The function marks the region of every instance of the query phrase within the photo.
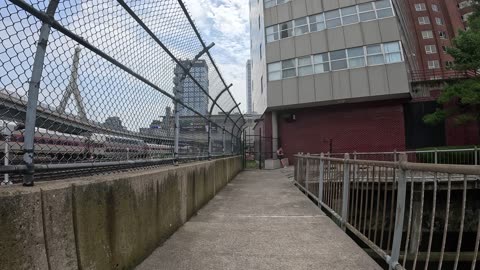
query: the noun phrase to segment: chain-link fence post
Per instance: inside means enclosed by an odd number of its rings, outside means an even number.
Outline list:
[[[212,155],[212,146],[211,131],[212,125],[210,121],[209,121],[207,126],[208,128],[208,139],[207,137],[208,141],[208,159],[211,159]]]
[[[225,126],[225,124],[222,129],[222,152],[224,157],[226,153],[226,139],[225,132],[226,134]]]
[[[41,27],[40,31],[39,40],[37,44],[37,48],[33,64],[31,79],[29,83],[27,106],[26,113],[23,150],[24,154],[23,159],[27,169],[24,175],[23,184],[25,186],[34,186],[34,140],[36,121],[36,114],[38,103],[39,90],[41,81],[46,51],[51,28],[49,24],[44,22]],[[60,0],[51,0],[48,5],[46,14],[50,17],[53,18]]]
[[[180,115],[181,105],[176,101],[174,101],[174,155],[173,159],[174,165],[178,165],[179,157],[179,148],[180,126]],[[180,100],[181,99],[181,95],[183,91],[183,77],[177,68],[175,68],[174,87],[173,91],[176,100]]]

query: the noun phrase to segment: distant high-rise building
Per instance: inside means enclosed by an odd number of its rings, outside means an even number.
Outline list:
[[[251,72],[251,60],[247,60],[246,65],[246,89],[247,107],[247,112],[248,114],[252,113],[252,91]]]
[[[190,76],[186,76],[182,83],[182,87],[180,88],[182,92],[177,95],[183,102],[186,105],[198,112],[204,115],[208,114],[208,97],[196,83],[192,80]],[[205,60],[197,60],[190,69],[190,73],[197,82],[201,85],[204,90],[208,93],[209,89],[208,66]],[[181,116],[192,116],[196,115],[196,113],[186,108],[182,107],[181,106],[180,113]],[[181,77],[184,71],[178,64],[175,68],[175,72],[176,76]],[[190,60],[182,60],[181,62],[184,67],[188,66]]]

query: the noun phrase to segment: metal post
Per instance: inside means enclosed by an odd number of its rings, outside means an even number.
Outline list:
[[[407,157],[405,153],[401,153],[399,157],[400,166],[398,167],[400,168],[397,181],[398,183],[397,198],[396,215],[395,220],[394,235],[393,239],[391,257],[387,257],[387,262],[389,265],[389,269],[392,270],[399,264],[398,260],[399,260],[403,229],[405,209],[406,191],[406,171],[402,165],[407,162]]]
[[[304,182],[306,191],[308,191],[309,174],[310,165],[309,162],[309,158],[310,154],[308,153],[307,152],[306,159],[306,165],[305,176],[305,180]]]
[[[438,164],[438,151],[436,147],[434,150],[434,163],[437,164]]]
[[[4,165],[7,166],[9,165],[9,149],[10,135],[5,135],[5,140],[4,155]],[[2,184],[3,185],[7,185],[12,184],[10,180],[9,179],[9,175],[10,174],[6,173],[4,175],[4,180]],[[8,130],[8,126],[7,124],[7,128]]]
[[[23,150],[24,152],[23,159],[27,169],[24,175],[23,184],[25,186],[34,186],[34,138],[36,119],[36,112],[38,103],[39,89],[43,71],[44,61],[51,27],[48,23],[43,23],[40,30],[40,33],[32,69],[32,75],[29,83],[28,96],[25,125]],[[48,6],[46,14],[50,17],[53,18],[60,0],[51,0]]]
[[[222,151],[224,156],[225,156],[226,150],[226,144],[225,131],[226,133],[225,128],[225,126],[223,126],[222,135]]]
[[[318,205],[321,206],[321,203],[323,199],[323,191],[324,173],[324,162],[323,157],[324,159],[324,155],[322,152],[320,156],[321,157],[320,161],[319,172],[319,184]]]
[[[478,157],[477,146],[475,146],[474,149],[474,164],[477,165],[478,165]]]
[[[262,169],[262,137],[260,133],[259,140],[259,169]]]
[[[349,159],[349,155],[347,152],[344,157],[344,161],[343,184],[342,208],[342,221],[341,219],[342,229],[344,230],[346,229],[345,225],[348,221],[348,212],[349,198],[350,186],[349,188],[350,182],[350,164],[348,163]]]
[[[212,126],[210,121],[208,124],[208,159],[211,159],[212,153],[212,147],[211,134],[211,130]]]

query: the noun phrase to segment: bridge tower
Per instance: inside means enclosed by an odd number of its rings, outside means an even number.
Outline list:
[[[80,53],[81,49],[79,47],[75,47],[75,52],[73,56],[73,60],[70,79],[59,105],[56,110],[60,113],[64,113],[66,109],[67,104],[70,97],[73,94],[77,107],[79,117],[83,120],[88,120],[86,115],[86,111],[83,102],[78,86],[77,79],[78,81],[78,69]]]

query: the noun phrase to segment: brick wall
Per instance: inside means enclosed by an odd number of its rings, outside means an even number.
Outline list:
[[[317,153],[330,151],[330,143],[333,152],[374,151],[390,151],[394,149],[405,150],[405,136],[403,106],[401,102],[383,102],[340,105],[284,111],[278,111],[278,124],[280,141],[287,156],[291,160],[293,155],[299,152]],[[286,121],[291,114],[295,114],[295,121]]]

